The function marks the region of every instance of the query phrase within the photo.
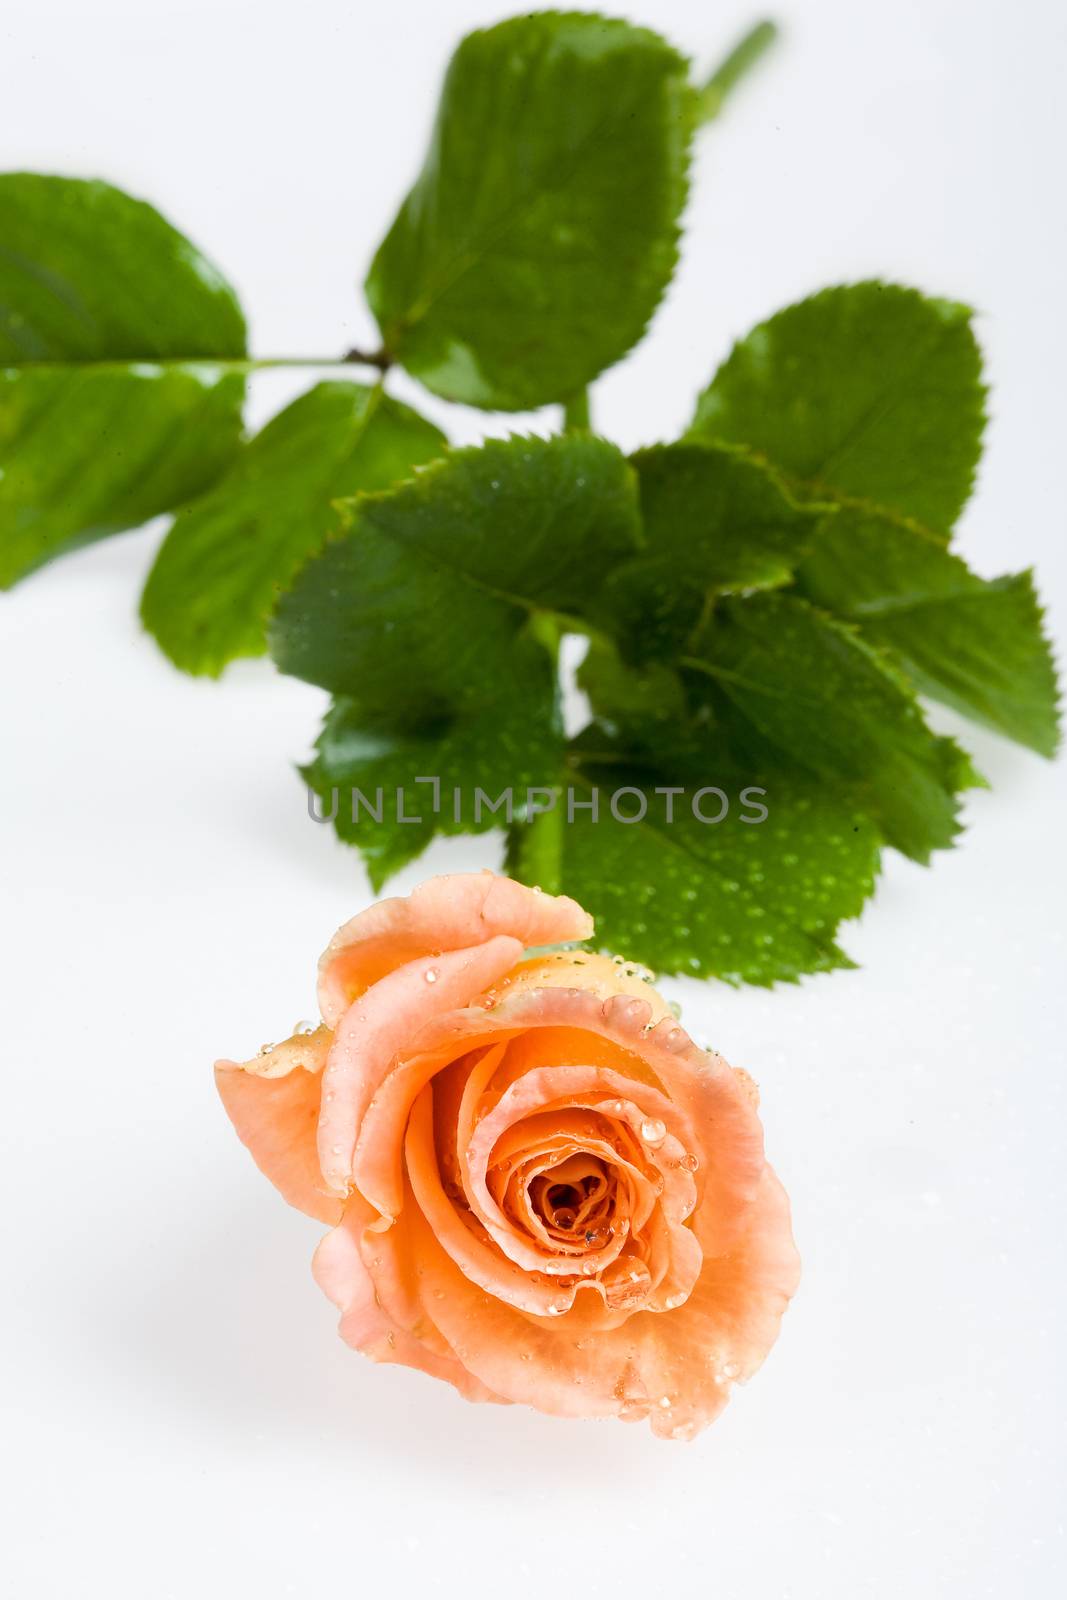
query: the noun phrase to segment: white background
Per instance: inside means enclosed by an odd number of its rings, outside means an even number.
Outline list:
[[[1063,1593],[1064,773],[989,735],[965,734],[994,788],[969,800],[966,842],[928,873],[891,857],[875,903],[844,940],[863,968],[771,994],[675,982],[687,1025],[761,1080],[770,1150],[792,1194],[806,1278],[766,1369],[693,1446],[655,1443],[643,1428],[553,1421],[522,1409],[474,1408],[419,1374],[375,1367],[343,1347],[307,1264],[319,1227],[285,1208],[237,1144],[213,1094],[212,1057],[250,1052],[311,1010],[313,959],[333,928],[368,898],[358,861],[310,823],[291,763],[307,751],[322,697],[256,663],[216,684],[182,679],[139,631],[134,607],[159,531],[106,543],[42,572],[0,603],[4,794],[3,1282],[9,1530],[0,1545],[11,1595],[37,1597],[509,1595],[710,1593],[728,1600],[1053,1596]],[[684,266],[646,344],[597,387],[597,420],[627,446],[673,435],[732,337],[782,304],[827,282],[878,273],[974,303],[994,385],[988,456],[959,544],[983,574],[1039,563],[1054,625],[1065,628],[1063,525],[1063,10],[1049,2],[781,0],[784,43],[701,144]],[[492,0],[390,0],[389,4],[37,0],[1,22],[3,164],[106,177],[156,201],[240,286],[258,353],[331,355],[374,334],[354,287],[420,157],[443,63],[460,32],[500,16]],[[643,14],[706,67],[754,17],[744,4],[648,0]],[[432,851],[432,866],[488,863],[486,841]],[[297,390],[296,378],[259,379],[257,417]],[[453,436],[474,438],[483,419],[452,416]]]

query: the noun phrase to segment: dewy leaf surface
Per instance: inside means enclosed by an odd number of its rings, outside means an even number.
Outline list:
[[[956,793],[976,779],[955,743],[930,733],[907,683],[856,632],[791,595],[763,594],[741,601],[725,601],[715,613],[686,664],[707,677],[764,742],[838,792],[846,792],[878,821],[886,841],[918,861],[926,862],[932,850],[949,846],[958,831]]]
[[[707,715],[704,680],[697,677],[691,704],[679,674],[658,661],[630,668],[605,641],[594,641],[579,671],[579,682],[589,697],[594,720],[570,746],[567,778],[587,801],[594,786],[600,791],[597,821],[586,805],[574,808],[574,824],[563,829],[561,880],[568,893],[585,893],[605,944],[633,952],[659,970],[767,984],[852,964],[836,942],[838,925],[858,914],[876,881],[881,840],[878,827],[852,793],[822,781],[769,745],[736,738],[736,729]],[[636,785],[648,809],[640,822],[621,822],[611,808],[610,796],[626,785]],[[527,823],[514,828],[511,848],[517,861],[529,852]],[[619,809],[633,816],[640,803],[628,794]],[[684,788],[670,800],[666,790]]]
[[[814,602],[858,625],[865,639],[888,650],[920,690],[1048,757],[1055,753],[1059,737],[1058,697],[1054,661],[1042,628],[1042,614],[1030,571],[987,581],[972,574],[963,561],[915,529],[885,518],[844,510],[825,523],[800,575],[803,589]]]
[[[546,440],[517,438],[450,453],[389,493],[360,496],[350,504],[350,525],[307,562],[279,603],[271,630],[271,651],[282,670],[352,698],[371,717],[384,716],[392,727],[422,726],[428,718],[480,709],[507,695],[523,699],[526,675],[516,643],[536,630],[542,614],[582,613],[613,565],[640,545],[635,475],[619,451],[604,441],[578,434]]]
[[[20,173],[0,175],[0,584],[7,585],[68,548],[139,523],[203,491],[225,468],[239,442],[244,378],[224,366],[245,356],[245,325],[233,291],[204,257],[151,207],[104,183]]]
[[[448,69],[426,162],[373,263],[365,288],[388,349],[422,382],[444,397],[488,408],[525,409],[568,398],[623,355],[640,337],[674,270],[694,105],[684,62],[656,33],[591,14],[536,12],[469,35],[459,46]]]
[[[868,282],[828,289],[783,310],[741,339],[698,401],[690,437],[742,446],[762,455],[787,478],[823,497],[832,496],[893,509],[946,536],[970,493],[981,449],[984,409],[981,361],[966,307],[897,286]]]
[[[319,384],[284,409],[242,449],[229,472],[204,496],[179,513],[151,571],[142,600],[141,618],[174,663],[189,672],[217,673],[235,657],[257,655],[265,650],[265,625],[278,594],[338,521],[333,500],[390,486],[442,451],[445,441],[438,429],[409,408],[373,389],[339,380]]]
[[[558,865],[550,886],[580,899],[597,919],[597,941],[608,949],[621,950],[658,970],[767,985],[852,965],[835,940],[838,923],[857,914],[873,888],[879,860],[879,830],[853,799],[789,764],[738,766],[726,744],[709,741],[704,755],[696,753],[688,737],[665,742],[653,717],[643,740],[631,715],[626,735],[644,750],[635,755],[599,721],[572,743],[566,767],[559,773]],[[538,822],[515,823],[509,838],[509,867],[528,881],[544,881],[543,865],[536,857]]]

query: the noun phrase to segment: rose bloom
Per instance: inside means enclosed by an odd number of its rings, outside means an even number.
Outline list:
[[[451,1382],[467,1399],[524,1403],[557,1416],[648,1419],[656,1435],[689,1439],[723,1409],[734,1381],[747,1379],[770,1349],[799,1275],[786,1195],[764,1158],[755,1087],[746,1075],[692,1043],[657,992],[631,967],[578,949],[526,957],[526,950],[590,938],[593,921],[576,903],[486,872],[429,879],[407,898],[385,899],[340,928],[319,964],[321,1021],[242,1064],[221,1060],[215,1072],[226,1111],[259,1166],[291,1204],[332,1227],[314,1254],[313,1275],[341,1312],[341,1336],[375,1360],[405,1364]]]

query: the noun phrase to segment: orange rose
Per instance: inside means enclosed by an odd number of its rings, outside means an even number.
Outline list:
[[[749,1377],[767,1354],[799,1275],[786,1195],[766,1161],[752,1080],[693,1044],[660,997],[633,969],[579,950],[523,958],[527,949],[589,938],[593,922],[578,906],[489,873],[430,879],[407,898],[381,901],[340,929],[320,962],[321,1027],[295,1036],[243,1064],[219,1062],[216,1077],[227,1112],[258,1164],[290,1203],[333,1227],[314,1255],[314,1276],[340,1310],[342,1337],[376,1360],[403,1363],[448,1380],[469,1399],[522,1402],[555,1415],[649,1419],[656,1434],[689,1439],[723,1409],[733,1381]]]

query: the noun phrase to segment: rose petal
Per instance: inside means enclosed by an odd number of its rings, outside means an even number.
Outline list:
[[[396,1059],[378,1087],[362,1121],[352,1166],[352,1180],[356,1187],[384,1216],[396,1216],[401,1202],[403,1183],[401,1152],[408,1117],[419,1094],[430,1081],[454,1068],[476,1086],[491,1075],[502,1051],[496,1049],[499,1032],[488,1013],[476,1006],[451,1012],[427,1022],[413,1039],[411,1056]],[[463,1096],[459,1114],[461,1124],[466,1114],[467,1098]],[[472,1065],[472,1058],[485,1048],[486,1053]]]
[[[701,1244],[685,1224],[697,1202],[693,1176],[683,1163],[684,1146],[666,1131],[677,1120],[672,1106],[645,1086],[631,1083],[606,1069],[576,1066],[545,1068],[530,1072],[510,1085],[493,1110],[478,1123],[466,1151],[460,1152],[460,1168],[467,1196],[474,1211],[504,1253],[521,1266],[552,1272],[551,1260],[543,1247],[518,1230],[499,1204],[489,1179],[490,1164],[506,1156],[524,1135],[535,1138],[543,1119],[566,1126],[564,1107],[577,1108],[587,1104],[611,1107],[615,1116],[637,1130],[651,1114],[664,1121],[664,1135],[657,1147],[661,1152],[663,1188],[655,1213],[663,1219],[663,1232],[655,1235],[659,1250],[639,1298],[657,1307],[686,1297],[696,1279],[702,1257]],[[632,1195],[624,1225],[636,1235],[652,1215],[654,1194],[647,1177],[610,1144],[585,1136],[584,1148],[599,1154],[631,1182]],[[735,1214],[747,1204],[747,1197],[735,1201]],[[546,1105],[558,1108],[552,1115],[543,1110]],[[603,1264],[600,1256],[590,1257],[596,1266]],[[621,1242],[617,1231],[615,1255]],[[619,1282],[617,1271],[610,1281]]]
[[[626,1080],[620,1087],[628,1098],[639,1098],[650,1116],[663,1120],[697,1161],[698,1214],[700,1243],[713,1255],[727,1249],[761,1180],[764,1167],[763,1138],[752,1081],[715,1053],[699,1049],[669,1015],[649,1028],[655,1013],[643,997],[618,996],[603,1002],[597,995],[576,989],[543,987],[510,993],[488,1014],[471,1011],[443,1015],[427,1026],[417,1042],[440,1068],[449,1049],[454,1060],[467,1048],[502,1039],[512,1040],[488,1092],[534,1061],[573,1062],[575,1057],[596,1060],[596,1040],[604,1040],[604,1060]],[[412,1062],[398,1062],[377,1097],[374,1144],[397,1147],[415,1093],[403,1090],[405,1080],[422,1088],[427,1072],[416,1073]],[[663,1085],[665,1098],[637,1095],[633,1084]]]
[[[381,1219],[355,1195],[347,1202],[341,1223],[322,1239],[313,1257],[312,1270],[317,1283],[343,1314],[338,1329],[347,1343],[377,1362],[403,1364],[450,1383],[468,1400],[506,1402],[480,1382],[463,1364],[417,1301],[413,1310],[409,1284],[416,1282],[416,1267],[405,1248],[409,1236],[392,1228],[385,1236],[374,1232]],[[378,1264],[373,1277],[364,1258],[368,1249]],[[392,1314],[398,1300],[403,1308],[398,1316]]]
[[[296,1035],[247,1063],[220,1060],[215,1067],[217,1088],[237,1133],[259,1167],[290,1204],[323,1222],[337,1223],[341,1209],[337,1200],[329,1197],[318,1160],[316,1134],[321,1099],[322,1071],[333,1036],[324,1026],[309,1035]]]
[[[798,1266],[784,1190],[767,1167],[748,1214],[747,1226],[729,1256],[706,1261],[686,1304],[668,1312],[637,1311],[609,1330],[587,1322],[579,1299],[573,1311],[550,1320],[526,1315],[473,1285],[440,1245],[431,1226],[417,1209],[398,1223],[411,1233],[411,1254],[420,1264],[422,1292],[433,1297],[436,1324],[469,1369],[497,1394],[555,1415],[648,1418],[659,1436],[688,1438],[712,1421],[726,1403],[732,1382],[749,1376],[760,1365],[777,1336],[781,1315],[797,1284]]]
[[[653,986],[645,969],[612,957],[582,950],[554,953],[524,961],[509,978],[508,993],[500,996],[512,1004],[529,991],[550,988],[574,988],[605,1002],[617,999],[639,1001],[648,1008],[646,1018],[653,1024],[673,1016],[668,1003]]]
[[[552,1068],[530,1073],[510,1086],[494,1109],[480,1121],[466,1150],[460,1150],[460,1173],[470,1206],[503,1251],[519,1264],[531,1270],[551,1271],[558,1252],[519,1233],[493,1193],[488,1169],[498,1158],[504,1161],[529,1138],[531,1154],[539,1147],[541,1138],[557,1130],[563,1136],[579,1111],[583,1090],[591,1094],[605,1087],[600,1069],[576,1068]],[[576,1124],[566,1152],[585,1149],[616,1167],[635,1195],[634,1215],[626,1215],[626,1223],[639,1226],[652,1209],[655,1196],[648,1179],[621,1155],[609,1141],[580,1131]],[[552,1154],[545,1165],[555,1166],[559,1157]],[[553,1115],[543,1111],[546,1105],[557,1107]]]
[[[559,1289],[548,1280],[539,1280],[502,1256],[492,1243],[465,1222],[444,1190],[439,1172],[434,1141],[432,1092],[428,1087],[422,1091],[412,1111],[405,1143],[408,1176],[414,1200],[430,1223],[440,1243],[472,1283],[519,1308],[545,1317],[561,1298]]]
[[[644,1076],[662,1084],[676,1117],[683,1117],[691,1131],[678,1136],[697,1161],[699,1236],[704,1249],[714,1255],[724,1251],[743,1221],[745,1208],[754,1196],[764,1170],[763,1137],[748,1076],[736,1073],[718,1054],[701,1050],[669,1016],[649,1027],[653,1014],[649,1006],[623,995],[606,1001],[582,990],[541,988],[507,998],[492,1014],[499,1027],[517,1028],[532,1035],[526,1050],[536,1049],[532,1031],[551,1026],[580,1029],[606,1037],[640,1058]],[[637,1099],[637,1090],[630,1084],[630,1097]],[[634,1068],[633,1080],[642,1081]],[[650,1115],[665,1117],[658,1109]]]
[[[404,898],[384,899],[347,922],[334,936],[319,963],[319,994],[322,1016],[333,1027],[352,1000],[391,971],[422,956],[484,944],[495,936],[508,935],[526,948],[588,938],[593,933],[593,920],[571,899],[543,894],[505,877],[490,873],[447,875],[429,879]]]
[[[477,947],[455,950],[440,956],[412,961],[388,974],[348,1008],[338,1024],[325,1075],[327,1084],[318,1131],[319,1160],[329,1191],[343,1196],[353,1175],[353,1158],[365,1113],[398,1056],[425,1023],[440,1014],[462,1008],[513,965],[522,948],[516,939],[500,935]],[[392,1172],[400,1167],[401,1129],[388,1148],[379,1152]],[[357,1187],[371,1200],[370,1189],[360,1180]]]

